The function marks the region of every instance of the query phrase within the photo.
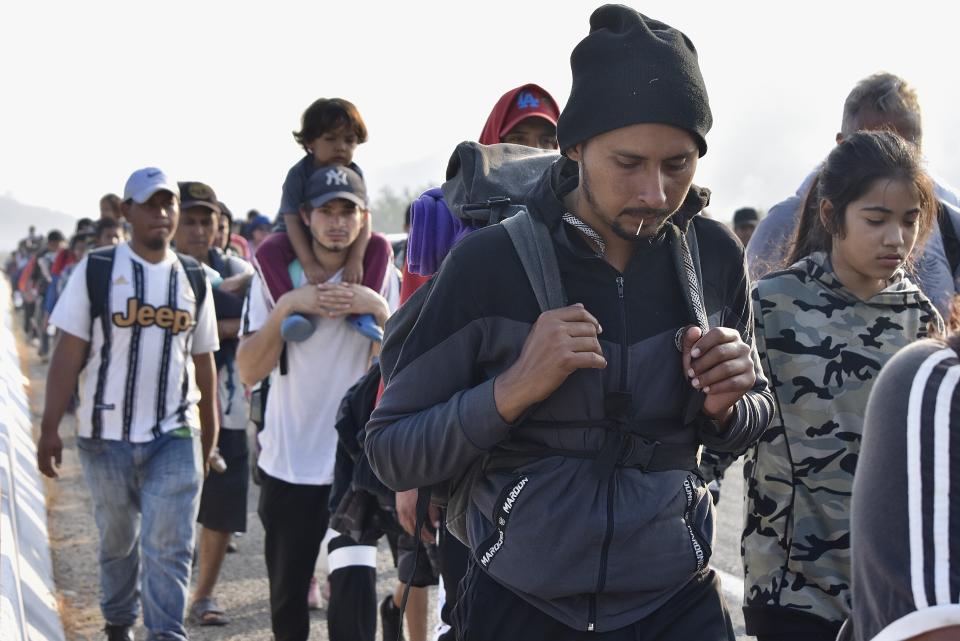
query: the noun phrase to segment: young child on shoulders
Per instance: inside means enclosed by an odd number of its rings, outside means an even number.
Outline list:
[[[276,229],[258,248],[255,255],[257,265],[273,300],[294,288],[288,268],[297,259],[309,283],[321,284],[334,275],[326,273],[314,257],[309,232],[299,217],[299,208],[305,197],[305,188],[316,169],[332,165],[348,166],[362,176],[361,170],[352,160],[357,146],[367,141],[367,128],[356,107],[349,101],[338,98],[320,98],[310,105],[302,114],[300,130],[292,134],[307,154],[290,169],[284,182]],[[345,283],[360,283],[376,292],[382,289],[385,266],[392,261],[392,247],[384,236],[371,232],[370,217],[368,213],[363,220],[360,236],[350,248],[342,278]],[[284,320],[281,334],[286,341],[303,341],[314,332],[314,323],[303,315],[295,314]],[[382,331],[371,316],[350,316],[346,320],[363,334],[375,340],[382,339]]]

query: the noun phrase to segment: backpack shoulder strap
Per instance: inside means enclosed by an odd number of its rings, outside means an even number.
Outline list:
[[[691,221],[687,229],[687,240],[697,279],[702,291],[703,287],[703,279],[698,242],[695,223]]]
[[[203,305],[207,291],[207,280],[202,266],[196,259],[178,252],[177,256],[184,270],[195,296],[196,302],[196,313],[198,314]]]
[[[95,321],[105,310],[112,277],[112,270],[116,247],[110,247],[89,252],[85,275],[90,305],[91,322]]]
[[[534,291],[541,312],[566,306],[566,298],[562,283],[554,245],[548,228],[543,222],[530,214],[526,207],[520,206],[517,213],[508,217],[500,224],[504,226],[520,259],[527,277]]]

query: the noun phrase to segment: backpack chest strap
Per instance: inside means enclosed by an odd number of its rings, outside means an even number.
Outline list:
[[[556,456],[596,461],[596,469],[601,477],[609,477],[616,468],[631,468],[651,472],[674,470],[694,470],[699,467],[701,446],[696,443],[666,443],[629,432],[609,431],[602,447],[595,450],[581,450],[546,447],[520,441],[512,441],[491,451],[484,465],[484,472],[513,471],[522,466],[537,460]]]

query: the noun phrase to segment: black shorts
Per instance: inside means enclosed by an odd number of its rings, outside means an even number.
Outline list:
[[[412,587],[424,587],[437,585],[439,581],[438,551],[436,545],[429,545],[421,542],[420,554],[416,554],[416,539],[405,532],[398,535],[387,532],[388,540],[398,572],[398,579],[402,584],[410,583]]]
[[[210,470],[203,484],[197,521],[205,528],[223,532],[246,532],[247,502],[250,475],[249,470],[249,452],[246,432],[242,430],[221,429],[219,433],[218,448],[227,465],[226,471],[221,473]]]

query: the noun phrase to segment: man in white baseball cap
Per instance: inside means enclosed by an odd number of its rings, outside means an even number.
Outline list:
[[[219,348],[215,314],[209,282],[196,259],[174,253],[169,246],[180,216],[178,185],[157,168],[134,171],[125,185],[122,211],[132,230],[130,242],[90,252],[76,267],[77,275],[69,280],[49,321],[62,331],[51,360],[38,451],[38,468],[47,476],[56,477],[63,447],[57,430],[85,363],[85,375],[79,389],[77,449],[92,500],[100,538],[101,605],[107,641],[133,641],[132,628],[142,607],[148,641],[187,641],[184,619],[189,580],[202,467],[217,439],[216,372],[213,355]],[[202,447],[195,447],[198,430]]]
[[[177,182],[169,179],[163,171],[154,167],[147,167],[136,171],[131,174],[126,183],[124,189],[123,202],[131,201],[144,205],[157,191],[167,191],[179,198],[179,191]]]

